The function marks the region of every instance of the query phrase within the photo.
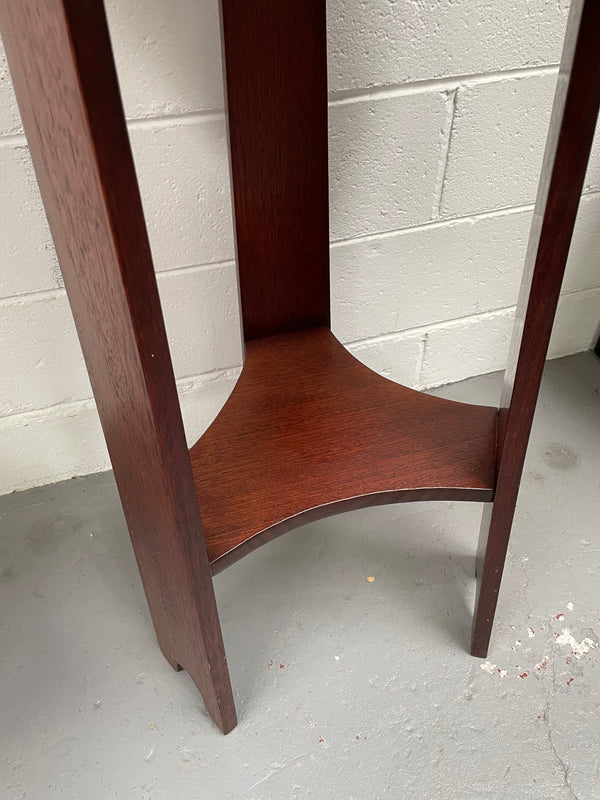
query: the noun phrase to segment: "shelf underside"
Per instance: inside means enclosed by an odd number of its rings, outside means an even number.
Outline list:
[[[245,367],[231,396],[215,421],[191,450],[190,454],[209,558],[215,573],[265,542],[305,522],[358,507],[411,500],[460,500],[491,501],[494,492],[497,409],[453,402],[417,392],[387,380],[357,361],[326,328],[314,328],[247,342]]]

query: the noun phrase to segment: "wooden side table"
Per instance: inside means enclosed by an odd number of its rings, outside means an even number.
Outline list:
[[[107,27],[101,0],[0,0],[0,24],[27,137],[81,342],[159,644],[172,667],[187,669],[201,691],[210,715],[225,733],[237,724],[211,576],[260,545],[303,522],[361,506],[414,500],[459,499],[486,503],[477,562],[478,588],[473,626],[472,654],[486,656],[531,423],[600,104],[600,4],[595,0],[573,0],[500,409],[456,403],[428,396],[387,381],[356,361],[330,332],[325,0],[221,0],[237,254],[246,355],[244,369],[230,400],[206,433],[188,452]]]

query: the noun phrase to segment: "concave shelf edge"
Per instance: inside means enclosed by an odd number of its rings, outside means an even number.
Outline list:
[[[454,489],[446,487],[437,488],[418,488],[396,491],[384,491],[347,498],[323,504],[300,512],[251,535],[239,544],[215,558],[210,564],[214,576],[238,561],[261,546],[279,537],[308,523],[347,512],[381,505],[425,501],[449,501],[492,502],[494,493],[492,489]]]
[[[495,485],[497,409],[449,401],[406,388],[373,372],[351,355],[327,328],[318,327],[246,342],[246,361],[235,388],[217,418],[189,451],[208,553],[214,574],[258,547],[299,525],[330,515],[373,505],[424,500],[492,501]]]

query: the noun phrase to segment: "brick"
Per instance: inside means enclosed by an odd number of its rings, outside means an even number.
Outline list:
[[[371,369],[387,378],[411,388],[416,388],[420,364],[423,336],[414,334],[403,334],[373,342],[366,342],[349,345],[348,349],[356,358]]]
[[[531,217],[528,213],[481,219],[463,220],[440,226],[422,228],[358,242],[345,242],[334,247],[331,254],[332,280],[332,316],[338,331],[348,341],[433,324],[511,305],[516,302]]]
[[[514,310],[510,309],[455,321],[438,326],[427,331],[420,382],[423,387],[430,388],[457,381],[473,376],[504,369],[513,326]]]
[[[335,91],[460,75],[467,75],[532,66],[559,63],[569,3],[555,0],[483,0],[479,3],[442,0],[427,3],[389,0],[331,0],[328,4],[329,72],[330,90]]]
[[[238,365],[242,363],[241,338],[239,316],[236,273],[233,266],[221,268],[186,270],[158,275],[158,284],[176,378],[184,378]]]
[[[551,74],[543,76],[525,77],[469,87],[459,90],[443,191],[442,212],[443,216],[465,216],[473,213],[531,203],[535,200],[557,75]]]
[[[153,117],[186,113],[202,109],[223,108],[223,84],[221,60],[221,48],[217,0],[179,0],[173,8],[162,0],[129,0],[125,3],[115,0],[108,0],[106,7],[115,58],[126,115],[130,118]]]
[[[217,0],[199,3],[195,0],[179,0],[175,13],[161,0],[131,0],[126,3],[110,0],[105,4],[117,70],[126,116],[131,119],[183,114],[203,110],[223,108],[223,86],[220,33]],[[0,42],[0,136],[22,132],[20,117],[3,49]]]
[[[0,373],[3,377],[0,387],[0,416],[52,406],[58,404],[91,397],[92,393],[66,295],[60,294],[55,296],[42,296],[0,306],[0,339],[3,345],[0,354]]]
[[[572,241],[563,287],[563,292],[571,292],[600,287],[600,194],[596,194],[582,197]],[[597,312],[600,319],[600,304]]]
[[[174,125],[166,123],[130,128],[130,135],[155,265],[158,270],[169,268],[209,263],[231,259],[234,253],[226,135],[224,119]]]
[[[93,401],[84,404],[63,406],[58,408],[21,416],[0,418],[0,436],[2,440],[2,456],[5,469],[0,470],[0,494],[30,488],[80,475],[84,475],[109,469],[110,463],[98,416]]]
[[[505,369],[513,325],[514,309],[507,309],[498,312],[451,322],[427,331],[420,382],[423,386],[429,388],[461,380],[471,376]],[[600,332],[600,288],[561,295],[548,353],[549,358],[562,357],[590,349]]]
[[[330,127],[330,191],[331,235],[333,239],[343,239],[359,235],[403,228],[429,220],[438,177],[438,165],[442,148],[441,132],[447,117],[446,100],[442,94],[432,93],[378,99],[331,106],[329,111]]]
[[[489,217],[456,220],[443,225],[410,230],[371,239],[338,243],[331,250],[332,300],[332,320],[337,333],[346,341],[354,341],[509,307],[516,303],[522,275],[532,216],[532,212],[528,210]],[[580,291],[600,286],[600,193],[582,197],[562,292]]]
[[[569,355],[590,349],[594,346],[600,334],[600,288],[563,295],[560,299],[549,348],[549,358],[555,358]]]
[[[0,418],[3,464],[10,464],[10,469],[0,470],[0,494],[21,490],[81,475],[108,470],[111,466],[94,401],[90,400],[24,414]],[[221,377],[206,383],[194,382],[181,384],[178,388],[187,439],[190,446],[198,439],[214,419],[235,385],[235,380],[229,377]]]
[[[90,398],[92,394],[66,294],[59,294],[26,299],[0,306],[0,335],[3,345],[0,361],[0,372],[4,377],[0,390],[0,416],[23,412]],[[235,270],[231,267],[208,270],[193,270],[159,275],[159,288],[176,377],[187,377],[241,364],[241,345]]]
[[[16,146],[4,145],[0,142],[0,206],[2,210],[3,220],[0,230],[0,296],[5,297],[29,292],[55,288],[62,284],[56,256],[48,227],[28,149],[25,144]]]
[[[159,125],[149,128],[134,128],[130,133],[155,264],[158,270],[232,259],[234,254],[227,155],[223,119],[180,126]],[[0,206],[6,210],[5,223],[0,230],[0,296],[8,296],[62,286],[62,281],[27,145],[0,145]]]

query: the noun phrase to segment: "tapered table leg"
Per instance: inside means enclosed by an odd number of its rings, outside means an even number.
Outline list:
[[[1,0],[0,17],[2,35],[41,192],[64,277],[157,636],[165,656],[174,667],[184,666],[198,686],[211,716],[225,733],[236,725],[236,716],[198,507],[145,225],[101,0]]]
[[[597,52],[600,39],[600,5],[597,0],[572,0],[568,25],[530,238],[500,407],[496,487],[493,505],[484,511],[478,554],[478,584],[472,635],[472,654],[486,657],[524,460],[548,346],[594,134],[600,101],[600,59]]]

